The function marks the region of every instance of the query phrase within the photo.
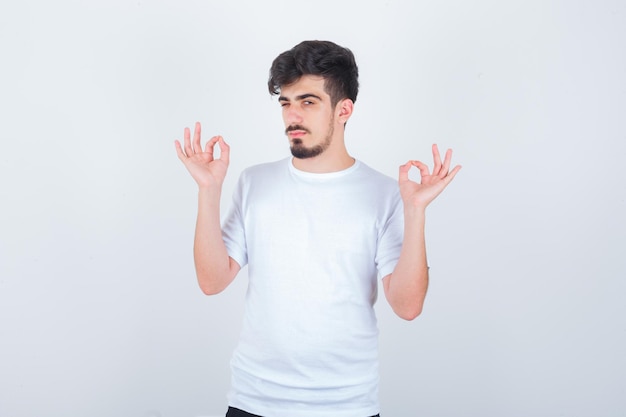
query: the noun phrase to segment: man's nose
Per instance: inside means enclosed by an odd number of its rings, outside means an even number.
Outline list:
[[[286,110],[285,119],[288,125],[296,124],[300,124],[302,122],[302,118],[301,114],[298,110],[293,108],[290,108]]]

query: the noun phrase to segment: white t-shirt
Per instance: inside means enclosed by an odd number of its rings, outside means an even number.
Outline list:
[[[232,386],[228,404],[252,413],[270,417],[363,417],[378,414],[378,331],[373,306],[377,297],[378,279],[392,273],[399,257],[403,234],[403,210],[397,182],[358,161],[348,169],[339,172],[316,174],[299,171],[293,166],[291,158],[255,166],[243,171],[234,195],[233,206],[223,225],[223,235],[229,255],[242,266],[248,265],[249,284],[246,296],[246,309],[240,341],[232,357]]]

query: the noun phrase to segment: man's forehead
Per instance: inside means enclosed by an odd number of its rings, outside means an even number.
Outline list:
[[[309,94],[312,94],[322,99],[328,99],[329,97],[325,90],[324,78],[320,76],[304,75],[295,82],[280,88],[280,99],[292,99]]]

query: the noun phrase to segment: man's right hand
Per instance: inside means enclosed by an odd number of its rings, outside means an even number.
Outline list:
[[[201,144],[201,126],[199,122],[196,122],[194,132],[193,143],[190,138],[190,129],[185,127],[184,134],[184,149],[178,140],[175,141],[175,145],[178,156],[197,183],[200,188],[210,188],[221,187],[225,178],[229,162],[230,148],[221,136],[214,136],[207,142],[203,151]],[[219,144],[220,154],[218,159],[214,159],[214,149],[216,144]]]

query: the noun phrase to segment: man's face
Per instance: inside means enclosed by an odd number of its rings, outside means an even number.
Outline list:
[[[324,81],[322,77],[305,75],[293,84],[281,87],[279,102],[282,107],[282,114],[286,129],[285,132],[289,139],[292,155],[297,158],[303,159],[316,157],[328,149],[332,143],[334,131],[334,112],[330,97],[324,90]]]

